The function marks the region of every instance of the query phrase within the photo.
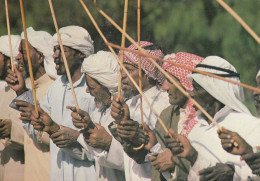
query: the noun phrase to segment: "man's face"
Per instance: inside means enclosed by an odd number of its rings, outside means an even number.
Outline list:
[[[67,46],[63,46],[64,48],[64,53],[66,57],[69,69],[72,75],[81,65],[82,61],[84,55],[78,51],[71,48]],[[63,61],[61,50],[59,45],[55,45],[57,46],[54,46],[54,53],[53,55],[54,61],[56,65],[57,74],[60,75],[65,75],[66,73],[65,65],[64,64],[64,59]]]
[[[18,63],[18,68],[20,72],[26,72],[27,76],[29,76],[28,62],[26,49],[25,40],[22,40],[20,44],[18,49],[19,51],[18,56],[17,54],[16,59]],[[39,68],[41,63],[43,62],[43,55],[39,52],[28,42],[29,52],[29,54],[32,66],[33,73],[34,77],[38,71]]]
[[[124,71],[122,73],[122,86],[123,96],[126,98],[130,98],[138,94],[139,93],[137,89],[136,89],[134,85]],[[125,63],[124,64],[124,65],[126,69],[137,84],[138,86],[139,82],[139,77],[138,68],[137,68],[132,65]]]
[[[167,91],[169,98],[169,103],[172,105],[176,105],[182,108],[184,108],[184,104],[185,105],[187,101],[187,97],[179,91],[179,89],[174,85],[167,79],[166,79],[163,84],[162,87],[163,90]],[[174,79],[175,79],[179,86],[180,84],[181,88],[182,86],[178,80],[172,76],[170,76]]]
[[[197,83],[194,80],[192,81],[193,89],[190,93],[191,97],[196,101],[207,111],[211,108],[212,104],[215,102],[215,98],[211,96],[208,92]]]
[[[1,53],[0,54],[0,80],[5,80],[6,74],[7,76],[7,70],[11,68],[10,59],[11,58],[8,58]]]
[[[91,94],[91,95],[95,97],[95,101],[96,105],[97,108],[101,109],[105,107],[109,107],[111,104],[111,94],[107,88],[102,85],[97,81],[86,74],[86,83],[88,87],[87,86],[86,92]]]
[[[254,103],[256,107],[257,114],[260,116],[260,93],[255,91],[253,93],[254,99]],[[259,88],[260,90],[260,75],[257,79],[256,84],[257,82],[257,88]]]

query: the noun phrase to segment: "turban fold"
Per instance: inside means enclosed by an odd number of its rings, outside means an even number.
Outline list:
[[[10,57],[10,53],[9,42],[8,35],[4,35],[6,36],[1,36],[0,39],[0,53],[4,54],[6,56]],[[21,37],[18,35],[11,35],[11,40],[12,50],[13,58],[14,58],[18,55],[19,51],[18,51],[21,40]]]
[[[256,76],[256,81],[260,76],[260,68]]]
[[[91,37],[87,30],[81,27],[77,26],[68,26],[66,27],[60,28],[59,31],[63,45],[70,47],[79,51],[86,55],[86,57],[94,53],[94,44],[93,46],[94,41],[92,41]],[[54,46],[59,45],[57,34],[58,33],[55,33],[52,38],[52,45]]]
[[[212,96],[219,101],[228,107],[236,111],[244,113],[250,114],[249,110],[247,108],[242,102],[244,99],[244,94],[243,89],[241,86],[234,84],[215,78],[201,74],[197,73],[193,73],[193,74],[187,76],[190,81],[194,80]],[[228,62],[222,58],[221,58],[217,56],[209,56],[204,59],[201,63],[202,64],[198,64],[196,69],[199,70],[218,75],[237,82],[240,82],[239,75],[234,67]]]
[[[96,80],[102,85],[108,88],[109,92],[113,94],[117,92],[118,88],[118,83],[120,67],[115,56],[112,53],[104,51],[100,51],[95,54],[90,55],[89,57],[85,58],[83,63],[82,64],[82,72],[85,73],[91,77]]]
[[[193,90],[193,86],[192,85],[189,81],[187,77],[187,75],[191,74],[193,72],[191,71],[180,67],[174,66],[174,65],[167,62],[166,61],[163,65],[163,69],[165,70],[178,79],[182,85],[187,91],[191,91]],[[184,65],[191,68],[195,68],[197,64],[198,64],[205,58],[200,57],[196,55],[184,52],[180,52],[171,56],[166,56],[166,60],[173,62],[177,64]]]
[[[155,66],[149,59],[148,57],[144,56],[140,56],[141,58],[141,68],[145,73],[147,76],[153,79],[158,81],[161,85],[165,79],[165,78],[162,72],[157,68]],[[145,53],[147,53],[160,58],[163,58],[164,55],[160,49],[153,48],[153,43],[145,41],[141,41],[140,44],[140,46],[144,49]],[[124,51],[124,57],[123,59],[124,63],[127,63],[132,65],[138,68],[138,54],[130,52]],[[129,46],[128,49],[133,50],[138,50],[136,46],[133,44]],[[163,62],[156,61],[160,66],[162,63]],[[121,55],[121,50],[118,55],[119,59]]]
[[[47,74],[51,77],[55,79],[58,77],[57,74],[57,72],[55,68],[55,64],[52,56],[53,54],[53,48],[51,44],[50,45],[50,41],[52,37],[48,32],[42,31],[36,31],[31,27],[30,27],[26,29],[26,30],[29,43],[38,51],[42,53],[44,56],[44,67]],[[24,31],[21,35],[22,39],[24,39]]]

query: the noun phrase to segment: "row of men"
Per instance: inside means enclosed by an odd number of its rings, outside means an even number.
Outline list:
[[[207,111],[222,128],[220,129],[198,110],[189,99],[180,92],[177,88],[147,57],[141,56],[141,64],[142,74],[141,78],[143,95],[142,97],[132,81],[139,82],[138,61],[138,55],[130,52],[124,52],[123,60],[126,71],[122,71],[122,96],[117,96],[120,67],[115,56],[111,52],[100,51],[94,54],[93,42],[88,32],[84,28],[76,26],[70,26],[59,29],[73,85],[80,110],[75,107],[73,95],[67,76],[57,36],[43,31],[36,31],[32,28],[27,29],[30,59],[31,59],[37,98],[39,103],[36,111],[31,90],[25,42],[23,33],[19,36],[12,35],[13,55],[18,63],[11,69],[9,44],[7,35],[0,37],[0,68],[1,80],[5,80],[8,85],[1,89],[1,120],[0,124],[1,150],[1,161],[0,180],[47,180],[64,181],[99,180],[118,181],[125,180],[129,181],[162,180],[257,180],[260,173],[260,157],[258,146],[260,146],[260,120],[252,116],[250,112],[242,102],[244,98],[243,90],[240,86],[174,66],[172,62],[221,76],[239,82],[239,75],[234,67],[228,61],[216,56],[210,56],[205,58],[189,53],[181,52],[164,56],[163,51],[151,42],[141,41],[141,47],[148,53],[169,61],[164,63],[157,61],[160,66]],[[160,118],[169,129],[169,133],[165,133],[164,129],[158,120],[156,114],[160,114]],[[260,107],[259,94],[255,91],[254,95],[258,112]],[[136,46],[132,45],[128,49],[137,50]],[[260,72],[257,76],[258,86],[260,82]],[[150,103],[155,110],[150,109]],[[239,146],[234,146],[235,141]]]

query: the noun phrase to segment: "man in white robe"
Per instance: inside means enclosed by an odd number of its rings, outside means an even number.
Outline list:
[[[252,172],[245,162],[240,160],[240,156],[233,155],[227,152],[223,149],[217,132],[218,128],[215,124],[211,123],[199,110],[197,116],[198,123],[193,128],[188,136],[188,141],[186,138],[171,131],[174,137],[168,139],[169,144],[168,145],[178,156],[187,158],[191,163],[192,166],[189,175],[189,180],[209,180],[215,178],[220,178],[228,180],[247,180],[252,174]],[[249,111],[242,102],[244,98],[243,90],[240,86],[201,74],[193,73],[192,75],[188,75],[188,77],[192,82],[194,89],[190,94],[214,119],[220,126],[239,133],[250,145],[255,146],[259,145],[260,141],[254,138],[260,137],[260,124],[259,120],[251,115]],[[206,58],[198,65],[196,69],[218,75],[239,82],[239,75],[231,64],[222,58],[215,56],[211,56]],[[207,168],[212,167],[207,170],[202,170]],[[179,143],[176,145],[173,143]]]
[[[143,148],[136,151],[132,148],[140,146],[142,142],[146,139],[137,133],[139,128],[139,124],[141,124],[140,98],[140,94],[131,82],[125,72],[122,72],[122,89],[125,102],[121,96],[119,99],[115,95],[112,104],[111,115],[116,121],[110,126],[113,136],[120,141],[124,148],[124,160],[123,158],[126,180],[129,181],[140,181],[151,180],[152,168],[150,161],[143,158],[148,152]],[[164,80],[164,76],[147,57],[141,56],[142,82],[142,87],[144,94],[155,110],[160,114],[162,110],[169,106],[169,101],[167,93],[160,90],[160,86]],[[137,84],[139,79],[138,74],[138,55],[130,52],[124,52],[124,65]],[[147,103],[143,100],[143,121],[152,129],[154,130],[157,118],[150,108]],[[160,57],[164,57],[162,51],[152,43],[143,41],[139,44],[144,48],[147,53]],[[127,48],[134,50],[138,49],[134,45],[131,45]],[[109,152],[113,152],[113,147],[110,148]],[[122,53],[119,53],[119,58]]]
[[[54,61],[56,65],[57,74],[61,76],[49,88],[44,98],[40,101],[39,112],[39,116],[32,110],[31,122],[36,130],[42,130],[48,133],[51,139],[50,144],[50,153],[51,167],[50,180],[55,181],[82,181],[86,179],[92,181],[96,180],[95,175],[95,170],[93,161],[88,160],[86,154],[82,152],[82,148],[77,141],[80,131],[73,126],[71,115],[71,111],[65,107],[74,105],[74,101],[70,85],[66,75],[66,71],[58,42],[57,33],[52,38],[52,43],[54,47]],[[93,42],[88,32],[84,28],[76,26],[68,26],[60,29],[59,31],[61,35],[62,42],[64,46],[64,50],[70,72],[73,85],[79,106],[83,110],[92,113],[95,108],[94,100],[90,95],[85,93],[86,87],[86,82],[85,77],[81,72],[81,65],[84,58],[94,53]],[[28,102],[32,102],[32,93],[27,91],[25,95],[27,98]]]
[[[94,155],[95,160],[95,164],[97,179],[99,181],[124,181],[125,179],[123,168],[123,164],[121,165],[117,165],[108,161],[107,160],[107,153],[112,143],[117,145],[118,152],[123,152],[123,149],[120,143],[112,137],[110,132],[108,126],[113,120],[110,114],[111,108],[111,102],[112,95],[116,94],[118,90],[118,81],[120,68],[116,58],[111,52],[100,51],[95,54],[91,55],[85,59],[82,65],[82,70],[84,74],[85,72],[88,87],[86,91],[95,97],[95,102],[97,107],[94,112],[90,115],[82,110],[78,113],[75,107],[71,108],[74,112],[72,114],[74,126],[79,128],[83,128],[83,124],[86,122],[84,134],[82,132],[78,138],[78,141],[86,150]],[[90,128],[90,124],[86,123],[91,122],[95,123],[96,129]],[[119,154],[115,159],[123,159],[123,156]],[[82,116],[79,115],[84,115],[83,119],[87,119],[82,122]]]

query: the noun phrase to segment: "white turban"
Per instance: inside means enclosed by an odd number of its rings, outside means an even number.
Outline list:
[[[260,68],[256,76],[256,81],[260,76]]]
[[[81,27],[77,26],[69,26],[61,28],[60,27],[59,31],[63,45],[70,47],[79,51],[86,55],[86,57],[94,53],[94,47],[93,45],[94,41],[92,41],[90,34],[89,35],[88,31]],[[58,33],[54,34],[51,41],[53,46],[59,45],[57,34]]]
[[[9,42],[8,35],[4,35],[6,36],[1,36],[0,39],[0,53],[1,53],[9,57],[10,57],[10,53]],[[18,51],[21,40],[21,37],[18,35],[11,35],[11,39],[12,49],[13,58],[14,58],[18,55],[19,51]]]
[[[52,56],[53,54],[53,48],[51,44],[50,45],[50,41],[52,37],[48,32],[42,31],[36,31],[31,27],[30,27],[26,29],[27,35],[28,40],[31,45],[40,52],[44,55],[44,67],[47,74],[51,77],[55,79],[59,76],[57,76],[57,70],[56,72],[54,60]],[[23,40],[24,38],[24,32],[22,32],[21,36]]]
[[[106,87],[112,94],[116,93],[118,88],[118,83],[120,67],[118,64],[117,60],[113,54],[109,52],[104,51],[100,51],[95,54],[91,55],[87,58],[85,58],[83,63],[82,64],[82,72],[85,73],[91,77],[96,80],[102,85]]]
[[[247,108],[242,102],[244,99],[244,94],[243,89],[242,87],[222,80],[197,73],[194,73],[187,76],[190,81],[194,80],[212,96],[219,101],[230,108],[239,112],[250,114],[249,110]],[[228,72],[221,70],[217,70],[217,68],[221,68],[230,71],[234,72],[233,74],[237,73],[236,69],[228,62],[222,58],[215,56],[209,56],[204,59],[199,65],[200,66],[201,64],[207,66],[213,66],[213,68],[207,67],[198,67],[195,69],[215,74],[225,74],[225,75],[229,74]],[[235,77],[231,76],[233,77],[224,77],[227,79],[234,80],[232,81],[240,82],[239,77]]]

